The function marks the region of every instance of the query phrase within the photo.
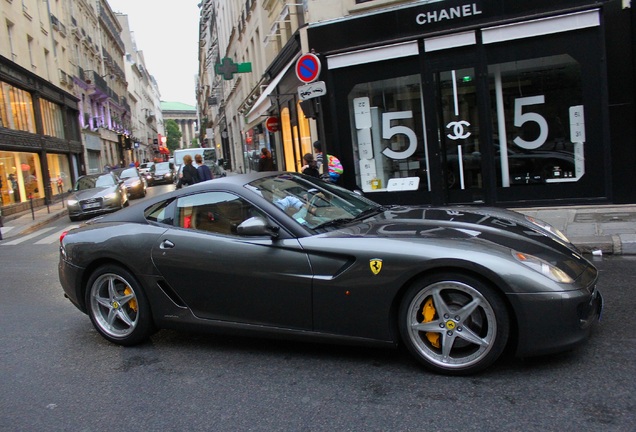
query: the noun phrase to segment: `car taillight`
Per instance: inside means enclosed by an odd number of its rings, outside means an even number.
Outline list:
[[[68,231],[63,231],[59,238],[60,245],[61,244],[63,240],[68,233]]]

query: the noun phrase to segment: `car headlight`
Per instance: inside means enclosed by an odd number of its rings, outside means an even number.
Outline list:
[[[574,282],[574,280],[562,270],[546,261],[535,256],[516,251],[512,251],[513,257],[523,264],[556,282],[570,284]]]
[[[571,243],[567,237],[560,230],[545,222],[539,219],[529,216],[525,216],[526,220],[527,220],[535,225],[559,238],[565,242]]]
[[[68,199],[67,201],[67,205],[72,206],[74,206],[78,204],[78,200],[76,199]]]

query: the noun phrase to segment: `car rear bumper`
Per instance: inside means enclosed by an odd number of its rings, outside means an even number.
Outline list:
[[[64,292],[64,296],[70,300],[79,310],[86,313],[86,310],[84,306],[84,299],[80,297],[81,295],[79,286],[74,286],[74,281],[81,281],[82,270],[78,267],[74,266],[69,263],[61,256],[58,265],[58,276]]]
[[[603,306],[603,299],[601,294],[594,286],[586,289],[556,293],[516,294],[507,296],[517,314],[518,336],[517,355],[521,357],[547,354],[569,350],[584,342],[588,339],[594,324],[600,320]]]

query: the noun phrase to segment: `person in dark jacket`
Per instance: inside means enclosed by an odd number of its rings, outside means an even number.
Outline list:
[[[271,154],[269,150],[264,147],[261,151],[261,155],[258,166],[258,172],[269,171],[275,171],[274,162]]]
[[[318,170],[317,162],[314,159],[313,155],[310,153],[306,153],[303,157],[305,164],[302,169],[302,173],[306,175],[312,176],[320,179],[320,174]]]
[[[211,171],[209,167],[203,163],[203,159],[200,153],[195,155],[195,160],[197,167],[197,171],[199,179],[202,182],[207,180],[211,180],[213,177]]]
[[[196,168],[192,164],[192,157],[189,155],[185,155],[183,158],[184,168],[183,166],[182,172],[177,184],[177,188],[180,188],[184,186],[192,185],[199,182],[199,177]]]

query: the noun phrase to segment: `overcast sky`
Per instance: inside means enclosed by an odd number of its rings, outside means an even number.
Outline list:
[[[195,76],[198,70],[198,44],[199,0],[107,0],[112,10],[128,15],[130,27],[137,45],[137,49],[143,51],[147,69],[155,78],[158,84],[162,101],[185,103],[192,106],[196,106],[195,87]]]

